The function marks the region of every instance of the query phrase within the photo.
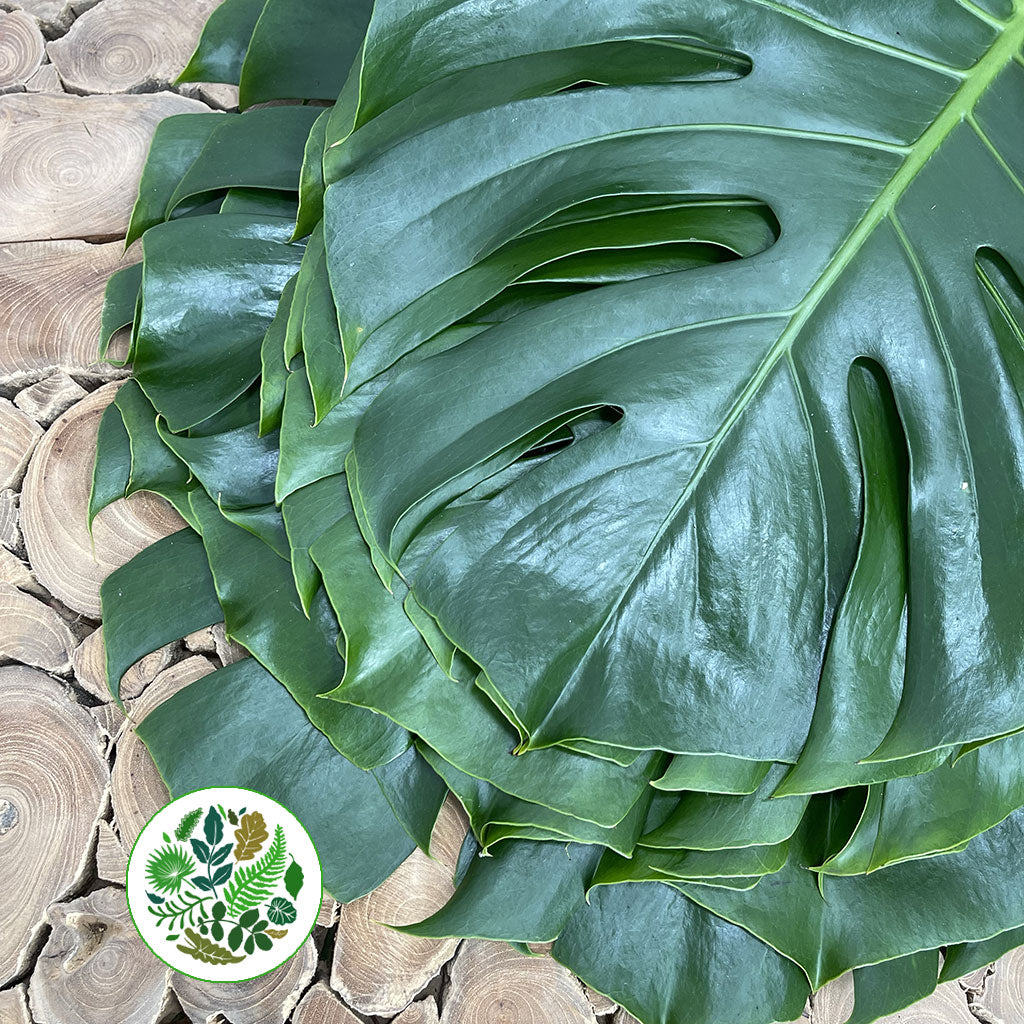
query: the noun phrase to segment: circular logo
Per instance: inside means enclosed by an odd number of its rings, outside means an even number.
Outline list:
[[[127,902],[136,928],[155,955],[176,971],[210,983],[246,981],[273,970],[297,953],[311,932],[322,901],[320,860],[306,829],[284,806],[252,790],[226,787],[197,790],[169,803],[146,824],[132,849],[127,870]]]

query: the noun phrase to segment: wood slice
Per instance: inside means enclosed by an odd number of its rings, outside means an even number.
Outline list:
[[[337,921],[339,910],[339,904],[324,890],[321,905],[315,924],[319,928],[330,928],[334,926]]]
[[[108,822],[102,820],[98,825],[96,855],[96,872],[99,879],[123,886],[126,884],[126,873],[128,854]]]
[[[125,254],[121,243],[94,245],[78,240],[0,245],[0,384],[23,387],[60,370],[98,380],[127,375],[128,371],[97,361],[97,348],[104,291],[108,277],[116,270],[135,262],[133,254]]]
[[[172,114],[209,109],[196,101],[171,93],[112,97],[17,93],[0,97],[0,133],[4,136],[5,172],[0,178],[0,242],[69,238],[111,239],[125,235],[152,134],[158,121]]]
[[[453,798],[444,804],[432,837],[433,860],[417,850],[375,891],[340,908],[330,983],[348,1004],[366,1014],[390,1016],[403,1010],[453,956],[458,945],[458,939],[428,939],[400,934],[384,925],[409,924],[423,919],[445,904],[454,891],[452,879],[459,850],[467,828],[465,817]]]
[[[30,1008],[35,1020],[44,1024],[154,1024],[161,1017],[166,1005],[169,971],[146,947],[131,921],[123,888],[110,886],[95,891],[79,899],[52,907],[48,916],[53,929],[28,985]]]
[[[169,801],[169,794],[145,746],[131,727],[122,730],[116,744],[116,754],[111,776],[114,815],[123,846],[130,849],[146,822]],[[129,723],[139,724],[147,714],[186,686],[213,671],[213,667],[204,657],[196,656],[177,663],[160,674],[138,699],[129,704]]]
[[[92,539],[87,528],[87,512],[96,437],[102,413],[117,392],[117,383],[102,387],[71,408],[52,425],[35,449],[23,487],[20,510],[21,522],[30,561],[41,583],[69,608],[95,619],[101,615],[99,586],[109,573],[157,540],[184,527],[184,522],[166,501],[151,494],[139,492],[102,510],[94,521]]]
[[[0,1024],[32,1024],[27,1001],[27,986],[23,984],[0,992]]]
[[[21,411],[41,425],[48,426],[75,403],[86,397],[87,391],[64,371],[58,371],[18,393],[14,399],[14,403]]]
[[[595,1016],[579,982],[570,972],[549,957],[529,957],[518,953],[506,944],[467,940],[463,945],[451,968],[450,983],[441,1017],[441,1024],[490,1024],[494,1021],[515,1021],[519,1024],[594,1024]]]
[[[598,1016],[602,1016],[614,1013],[619,1009],[618,1005],[608,997],[591,989],[587,986],[584,986],[584,991],[594,1011]]]
[[[19,495],[11,489],[2,489],[0,493],[0,544],[6,549],[22,557],[25,552],[20,526]]]
[[[44,64],[25,82],[25,91],[29,93],[59,93],[63,91],[62,85],[56,70],[52,64]]]
[[[439,1024],[439,1016],[436,1002],[432,997],[410,1004],[399,1016],[395,1018],[392,1024]]]
[[[932,995],[895,1014],[880,1018],[877,1024],[977,1024],[977,1020],[969,1011],[966,992],[954,981],[939,986]],[[853,980],[852,973],[848,973],[824,987],[812,996],[810,1019],[813,1024],[843,1024],[852,1012],[854,1004]]]
[[[59,685],[42,672],[19,666],[0,668],[0,832],[0,892],[18,897],[0,899],[0,987],[25,970],[45,923],[46,906],[66,896],[84,879],[90,865],[92,836],[106,800],[108,775],[99,728],[85,709],[67,699]]]
[[[224,623],[205,627],[183,638],[185,647],[194,652],[212,654],[225,666],[247,657],[248,653],[243,647],[227,638]]]
[[[0,547],[0,581],[28,593],[45,598],[48,593],[39,584],[27,563],[21,560],[5,547]]]
[[[230,984],[207,983],[172,972],[172,986],[186,1014],[196,1024],[206,1024],[208,1019],[219,1013],[233,1024],[283,1024],[288,1018],[303,992],[311,980],[317,963],[317,952],[312,940],[307,940],[303,947],[288,961],[275,970],[253,980]]]
[[[113,700],[106,682],[105,650],[102,626],[85,638],[72,653],[72,664],[77,682],[92,695],[105,702]],[[145,689],[161,672],[170,667],[179,651],[179,644],[172,643],[142,658],[126,672],[121,681],[120,695],[123,701],[140,696]]]
[[[323,981],[316,983],[303,997],[292,1015],[291,1024],[361,1024],[360,1020],[330,989]]]
[[[47,51],[66,88],[71,92],[121,94],[169,88],[184,68],[196,44],[205,21],[220,0],[114,0],[105,0],[101,6],[85,13],[75,21],[66,35],[48,44]]]
[[[994,972],[987,978],[983,992],[973,1004],[974,1014],[984,1021],[985,1017],[979,1010],[986,1012],[993,1020],[1009,1024],[1018,1024],[1024,1020],[1024,948],[1018,948],[1005,956],[996,964]]]
[[[25,12],[16,11],[11,13],[0,12],[0,92],[12,91],[23,87],[41,65],[45,54],[43,37],[36,20]]]
[[[6,399],[0,398],[0,487],[7,489],[17,488],[21,483],[25,474],[30,457],[39,439],[42,435],[42,430],[36,422]]]
[[[71,652],[77,642],[68,625],[52,608],[26,593],[7,583],[0,583],[0,659],[8,659],[58,674],[65,674],[71,671]]]
[[[40,25],[44,33],[49,37],[66,30],[74,14],[67,0],[6,0],[5,6],[19,10],[23,10],[34,17]]]

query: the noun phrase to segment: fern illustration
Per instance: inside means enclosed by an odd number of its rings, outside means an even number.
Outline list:
[[[257,907],[270,896],[285,870],[286,854],[284,830],[279,824],[275,830],[274,839],[264,855],[251,865],[237,867],[233,879],[224,891],[224,898],[228,908],[228,916],[235,917],[240,912]]]
[[[202,808],[196,808],[184,816],[175,830],[175,838],[183,842],[189,838],[200,820],[202,813]]]

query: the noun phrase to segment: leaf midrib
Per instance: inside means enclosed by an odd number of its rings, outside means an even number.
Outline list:
[[[682,493],[649,543],[633,574],[595,633],[588,650],[603,630],[653,551],[682,508],[687,504],[732,428],[756,397],[780,360],[789,356],[793,345],[808,321],[839,278],[848,268],[879,225],[893,214],[895,207],[926,165],[956,128],[969,120],[978,101],[1000,73],[1013,61],[1024,64],[1020,52],[1024,44],[1024,5],[1015,0],[1015,11],[994,43],[966,75],[962,83],[925,132],[909,148],[901,165],[870,206],[863,217],[834,255],[807,294],[794,309],[790,320],[714,434]],[[552,711],[553,706],[533,735],[542,730]],[[524,746],[524,750],[534,749],[532,738]],[[537,747],[549,745],[544,740]]]
[[[792,318],[710,442],[705,456],[698,465],[678,505],[669,516],[669,520],[688,499],[722,442],[770,375],[775,366],[789,351],[805,325],[841,275],[846,271],[880,223],[888,217],[924,167],[958,125],[966,121],[983,94],[1005,67],[1015,59],[1024,42],[1024,8],[1019,8],[992,46],[970,71],[960,87],[930,126],[910,148],[903,162],[832,259],[805,297],[796,307]]]

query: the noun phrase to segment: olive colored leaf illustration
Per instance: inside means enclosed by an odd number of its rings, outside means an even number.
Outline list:
[[[289,924],[295,921],[297,915],[295,907],[291,902],[281,897],[275,897],[270,903],[267,910],[267,917],[274,923],[280,925]]]
[[[185,934],[191,945],[178,945],[176,949],[201,962],[216,965],[241,962],[245,957],[234,955],[231,951],[220,946],[211,940],[203,937],[191,928],[185,928]]]
[[[184,815],[177,827],[174,834],[178,840],[183,841],[189,839],[198,824],[202,814],[202,808],[196,808]]]
[[[284,884],[287,891],[293,900],[296,899],[304,883],[304,875],[301,866],[294,859],[284,875]]]
[[[207,842],[212,848],[218,845],[223,839],[223,818],[214,807],[210,807],[208,812],[204,821],[204,831]]]
[[[234,826],[237,825],[239,820],[238,817],[234,811],[229,809],[227,814],[229,823]]]
[[[275,939],[285,938],[288,933],[288,929],[280,929],[266,928],[265,934]]]
[[[235,916],[240,910],[249,911],[268,899],[284,872],[286,855],[284,830],[277,825],[273,841],[263,856],[250,865],[239,867],[225,891],[225,898],[230,916]]]
[[[149,883],[160,892],[169,893],[177,893],[186,877],[195,869],[195,861],[181,847],[174,845],[167,845],[155,851],[150,857],[146,866],[146,877]]]
[[[253,860],[269,837],[264,818],[257,810],[242,816],[240,826],[234,832],[237,843],[234,856],[237,861]]]

